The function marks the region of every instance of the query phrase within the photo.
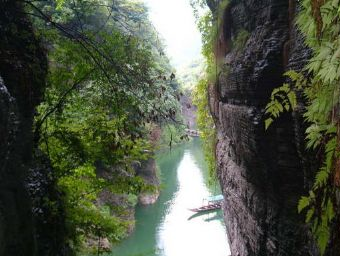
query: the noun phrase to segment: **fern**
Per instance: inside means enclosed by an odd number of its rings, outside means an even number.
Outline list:
[[[313,187],[315,190],[324,186],[325,184],[326,186],[326,183],[329,177],[329,172],[327,172],[326,168],[321,168],[317,174],[316,173],[315,181]]]
[[[340,136],[339,132],[340,120],[338,113],[340,106],[340,89],[339,85],[340,69],[340,38],[339,34],[340,28],[340,4],[339,0],[312,1],[308,0],[302,0],[300,13],[297,18],[297,25],[304,35],[306,45],[313,51],[313,55],[301,73],[289,71],[284,74],[292,81],[295,90],[300,90],[305,99],[305,106],[304,118],[308,126],[306,130],[306,149],[317,149],[324,152],[324,162],[316,174],[314,183],[308,196],[303,196],[300,200],[298,206],[298,212],[306,212],[306,222],[311,224],[312,230],[316,237],[321,254],[325,253],[331,233],[330,226],[335,216],[333,203],[336,191],[340,189],[333,180],[337,159],[339,155],[339,146]],[[274,90],[266,109],[265,126],[266,130],[280,114],[286,111],[291,111],[297,105],[295,91],[285,84]],[[308,80],[302,74],[308,74]]]
[[[308,206],[310,205],[310,198],[308,197],[302,197],[299,202],[298,207],[298,212],[301,213],[302,211],[303,210]]]
[[[287,82],[280,87],[274,89],[271,95],[270,100],[265,109],[265,114],[267,117],[265,121],[265,129],[268,129],[275,119],[277,119],[283,112],[287,112],[293,110],[297,107],[297,98],[296,94]],[[290,73],[286,73],[287,76]]]
[[[326,226],[328,225],[321,225],[317,224],[315,229],[313,231],[316,237],[317,237],[317,241],[320,251],[322,255],[324,254],[330,237],[330,232],[328,227]]]

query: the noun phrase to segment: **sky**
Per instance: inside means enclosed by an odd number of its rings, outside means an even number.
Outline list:
[[[188,64],[193,60],[200,58],[201,48],[201,39],[200,34],[196,26],[193,11],[188,0],[143,0],[149,8],[149,16],[154,25],[163,38],[166,46],[166,51],[171,61],[171,64],[177,69]]]

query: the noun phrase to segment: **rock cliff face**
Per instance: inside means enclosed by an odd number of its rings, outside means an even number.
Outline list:
[[[302,120],[299,112],[283,115],[266,133],[264,127],[264,108],[273,89],[284,82],[282,75],[288,69],[301,70],[310,54],[309,50],[304,47],[302,38],[296,31],[292,23],[296,8],[295,0],[231,0],[224,13],[223,24],[220,29],[219,45],[229,46],[217,52],[223,52],[222,60],[224,64],[216,86],[211,86],[209,92],[211,110],[215,120],[218,136],[216,151],[218,174],[225,199],[224,209],[226,224],[233,256],[265,256],[318,255],[314,241],[304,222],[304,216],[297,214],[297,203],[300,197],[308,191],[316,165],[304,150]],[[237,45],[237,37],[240,31],[248,31],[245,45]],[[214,12],[217,7],[216,1],[207,1]]]
[[[196,116],[197,108],[196,106],[192,104],[192,99],[188,96],[185,93],[184,95],[180,97],[180,99],[181,109],[185,124],[187,129],[194,130],[196,130],[197,129],[196,124]]]
[[[42,206],[44,203],[43,198],[49,195],[54,188],[47,165],[37,161],[32,165],[33,140],[32,127],[35,106],[39,103],[45,83],[47,64],[45,53],[33,32],[32,26],[23,13],[22,1],[0,0],[0,123],[0,256],[60,255],[56,247],[61,247],[62,243],[55,234],[53,228],[61,224],[57,218],[51,222],[51,214]],[[36,192],[29,194],[29,189]],[[53,221],[59,222],[53,224]]]
[[[40,96],[40,91],[44,83],[46,68],[46,60],[37,40],[33,35],[32,29],[26,18],[18,12],[22,7],[15,1],[1,1],[0,36],[0,69],[2,80],[0,85],[1,91],[1,110],[0,123],[1,149],[0,157],[1,161],[0,212],[0,255],[35,255],[34,229],[29,196],[25,188],[24,181],[28,171],[31,160],[33,147],[32,128],[33,110]]]
[[[156,161],[152,155],[148,160],[142,161],[141,165],[136,168],[136,174],[143,179],[146,184],[151,186],[154,187],[154,191],[144,192],[139,195],[139,196],[138,200],[141,205],[148,205],[156,203],[157,200],[159,196],[159,190],[160,182],[157,173]]]
[[[35,148],[33,155],[33,160],[27,174],[25,181],[25,186],[28,191],[31,210],[33,217],[33,226],[34,230],[33,235],[35,242],[35,256],[60,256],[73,255],[71,250],[66,244],[66,239],[67,235],[65,221],[65,215],[61,193],[56,188],[56,179],[50,161],[46,155]]]

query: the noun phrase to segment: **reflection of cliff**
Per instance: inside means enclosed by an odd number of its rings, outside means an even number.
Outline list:
[[[224,13],[224,23],[221,27],[220,45],[233,45],[232,50],[225,49],[224,64],[217,85],[209,89],[210,105],[217,127],[218,137],[216,152],[219,177],[225,199],[225,217],[233,256],[264,255],[280,256],[287,255],[318,255],[315,245],[302,216],[297,213],[297,203],[300,197],[307,192],[313,173],[310,160],[304,149],[301,117],[299,113],[283,115],[268,132],[264,132],[264,108],[273,89],[283,83],[282,73],[289,69],[300,70],[305,64],[310,52],[304,48],[301,38],[290,25],[295,6],[294,1],[277,0],[253,1],[240,1],[231,1]],[[249,35],[244,46],[235,45],[235,39],[240,31],[247,31]],[[214,1],[208,1],[211,8],[217,7]]]

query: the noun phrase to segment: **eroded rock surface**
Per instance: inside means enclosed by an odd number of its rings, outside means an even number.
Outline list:
[[[151,186],[154,190],[147,192],[143,192],[139,195],[138,200],[140,204],[145,205],[155,204],[159,196],[159,188],[160,182],[157,173],[156,161],[155,160],[153,155],[149,159],[141,162],[141,165],[136,168],[136,174],[143,179],[146,184]]]
[[[0,0],[0,125],[0,256],[25,256],[38,255],[49,256],[64,255],[60,249],[63,244],[62,240],[64,233],[60,232],[64,224],[61,216],[51,219],[52,215],[51,211],[46,209],[47,199],[54,192],[54,184],[49,175],[51,172],[50,167],[37,160],[33,165],[32,162],[33,150],[34,146],[32,130],[35,107],[39,104],[45,84],[47,68],[47,60],[43,48],[34,33],[29,19],[25,16],[22,1],[6,0]]]
[[[226,54],[222,57],[224,65],[217,85],[210,88],[210,106],[217,126],[218,136],[216,150],[218,173],[225,200],[224,208],[226,224],[233,256],[299,256],[318,255],[315,244],[304,222],[304,216],[297,214],[297,201],[307,191],[313,176],[312,167],[304,151],[302,121],[299,112],[284,115],[266,132],[264,128],[264,110],[273,89],[281,85],[284,81],[282,75],[288,69],[300,70],[308,59],[310,52],[303,46],[303,42],[296,32],[292,22],[295,11],[295,1],[278,0],[244,1],[231,1],[224,14],[221,40],[225,41],[223,45],[230,45],[229,49],[224,49]],[[245,45],[235,45],[237,36],[243,30],[248,32]]]

